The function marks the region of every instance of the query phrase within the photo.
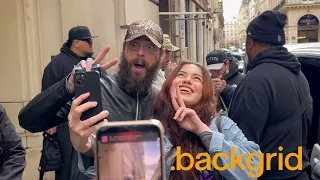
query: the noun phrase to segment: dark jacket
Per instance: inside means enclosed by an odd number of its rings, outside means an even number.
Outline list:
[[[60,112],[60,110],[67,102],[73,98],[73,95],[67,92],[66,87],[66,82],[67,76],[60,81],[39,94],[29,102],[26,106],[22,108],[18,116],[20,125],[24,128],[31,132],[40,132],[67,121],[65,118],[58,118],[63,116],[67,117],[67,113],[57,116],[57,112]],[[141,119],[145,119],[149,117],[153,103],[158,92],[154,87],[146,94],[141,95],[135,94],[128,94],[119,83],[119,79],[115,76],[108,76],[102,75],[101,80],[101,86],[103,109],[108,110],[109,114],[107,118],[110,121],[117,121]]]
[[[64,123],[57,126],[57,131],[55,135],[61,151],[62,155],[62,161],[63,163],[61,169],[55,173],[55,179],[60,180],[83,180],[88,179],[78,170],[77,161],[78,157],[76,152],[73,147],[70,140],[68,124]],[[44,70],[43,74],[42,83],[42,92],[54,84],[58,82],[70,73],[75,65],[76,65],[82,60],[86,60],[88,57],[79,57],[78,55],[71,51],[69,47],[65,43],[61,48],[59,54],[53,59],[49,63]]]
[[[66,84],[67,76],[60,81],[39,94],[26,105],[20,112],[18,117],[20,126],[32,132],[40,132],[55,126],[66,121],[67,116],[71,105],[68,103],[74,96],[66,91]],[[150,115],[152,106],[158,91],[154,86],[148,93],[140,95],[141,94],[128,94],[123,87],[119,79],[115,76],[108,76],[102,73],[101,84],[102,106],[104,110],[108,110],[109,114],[107,118],[110,122],[115,121],[138,120],[148,119]],[[90,158],[85,162],[87,167],[88,166],[94,165]]]
[[[282,163],[287,155],[292,152],[297,153],[299,146],[302,146],[302,171],[290,171],[284,166],[284,170],[278,170],[278,156],[271,159],[271,170],[265,170],[263,175],[258,179],[287,180],[298,180],[307,179],[307,175],[305,171],[309,164],[306,147],[308,130],[312,121],[312,99],[310,95],[308,82],[305,77],[300,68],[300,64],[294,55],[288,52],[286,48],[278,46],[279,47],[272,47],[258,54],[251,64],[251,68],[249,72],[236,90],[229,109],[230,118],[234,120],[242,130],[248,139],[258,143],[263,153],[279,153],[278,147],[283,146],[283,158]],[[303,113],[299,114],[295,117],[292,117],[296,111],[297,113],[304,102],[306,102],[307,108]],[[297,163],[297,158],[292,157],[289,162],[294,167]]]
[[[70,73],[75,65],[77,65],[81,60],[85,60],[88,58],[86,57],[80,57],[70,50],[70,48],[65,44],[61,47],[60,52],[60,54],[59,54],[52,59],[45,68],[43,73],[42,84],[42,91],[59,81]]]
[[[229,108],[230,102],[231,100],[235,90],[238,84],[244,79],[245,75],[239,72],[238,67],[238,66],[235,61],[231,61],[230,67],[229,69],[229,73],[224,79],[226,82],[226,86],[225,88],[220,94],[227,108],[228,106]]]
[[[20,137],[15,130],[15,128],[11,122],[3,106],[0,103],[0,180],[21,180],[23,175],[24,168],[26,167],[26,158],[25,160],[26,152],[24,148]]]

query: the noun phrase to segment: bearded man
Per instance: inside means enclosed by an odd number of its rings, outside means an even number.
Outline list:
[[[102,73],[101,80],[102,108],[108,111],[108,121],[142,120],[148,118],[151,111],[152,105],[158,92],[152,84],[160,65],[160,58],[162,54],[163,32],[161,28],[152,21],[147,20],[145,21],[136,21],[129,25],[123,45],[123,51],[121,56],[121,60],[118,73],[112,76]],[[74,79],[73,81],[74,69],[70,74],[55,84],[51,86],[33,98],[19,113],[19,120],[20,126],[29,131],[34,133],[46,130],[56,126],[66,121],[71,106],[65,106],[68,101],[71,101],[74,96]],[[93,164],[93,154],[85,154],[88,158],[79,156],[79,169],[90,177],[87,173],[85,169]],[[107,46],[94,61],[95,64],[101,62],[111,47]],[[118,60],[114,59],[101,66],[102,70],[105,70],[116,64]],[[85,61],[79,62],[83,68],[90,69],[89,64]],[[87,142],[74,142],[71,133],[70,138],[73,145],[80,143],[89,143]],[[83,125],[87,121],[80,121],[77,126]],[[77,151],[86,152],[82,150],[76,149]]]

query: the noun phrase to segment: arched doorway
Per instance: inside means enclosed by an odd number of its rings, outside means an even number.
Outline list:
[[[318,42],[319,20],[317,17],[311,14],[306,14],[300,18],[297,25],[298,25],[298,43],[314,42]]]

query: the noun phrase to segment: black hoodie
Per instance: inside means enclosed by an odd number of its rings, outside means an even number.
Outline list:
[[[278,156],[271,159],[271,170],[267,170],[265,165],[264,174],[258,179],[287,180],[302,180],[307,179],[305,171],[309,164],[306,147],[308,130],[312,121],[312,103],[308,83],[304,75],[301,71],[300,64],[294,55],[288,52],[287,49],[281,46],[275,46],[259,53],[252,62],[250,70],[243,81],[239,84],[234,94],[229,110],[230,118],[234,120],[249,140],[253,141],[260,145],[261,151],[266,155],[265,153],[283,153],[283,160],[279,160]],[[284,162],[286,155],[292,152],[298,153],[298,146],[302,146],[302,171],[291,171],[286,168],[285,163],[283,163],[283,170],[278,170],[278,162]],[[293,114],[299,110],[301,106],[307,99],[307,110],[301,115],[291,118]],[[297,158],[292,157],[289,162],[294,168],[297,163]],[[286,121],[286,126],[280,126],[280,123]],[[280,145],[284,149],[280,152],[278,149]],[[264,164],[267,164],[265,159]]]
[[[62,157],[63,164],[61,170],[57,171],[55,174],[56,179],[63,180],[84,180],[88,179],[79,171],[77,161],[78,156],[71,143],[70,138],[68,125],[69,124],[65,123],[57,127],[57,131],[55,135],[61,149]],[[60,81],[73,71],[74,65],[77,65],[81,60],[85,60],[89,57],[81,57],[76,54],[65,44],[61,48],[59,54],[53,59],[49,63],[44,70],[42,81],[42,92],[54,84]]]
[[[238,67],[238,66],[235,61],[231,61],[230,67],[229,69],[229,73],[224,79],[226,82],[226,86],[222,92],[220,94],[227,108],[229,105],[235,90],[238,84],[242,81],[245,76],[245,75],[239,72]]]
[[[85,60],[88,58],[86,57],[81,57],[76,54],[73,51],[72,53],[71,49],[65,44],[64,43],[60,50],[60,54],[59,54],[53,59],[49,63],[44,70],[43,74],[42,85],[42,91],[59,81],[70,73],[75,65],[77,65],[81,60]]]

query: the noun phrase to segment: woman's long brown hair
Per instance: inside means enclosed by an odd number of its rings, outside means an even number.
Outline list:
[[[199,117],[205,124],[209,125],[211,118],[215,115],[216,105],[216,99],[214,95],[213,89],[210,77],[206,69],[201,65],[192,62],[186,61],[182,61],[175,69],[170,75],[167,79],[157,97],[151,113],[152,118],[157,119],[161,121],[164,127],[166,136],[169,138],[173,146],[174,147],[181,146],[181,152],[186,152],[191,154],[195,160],[196,155],[200,153],[205,152],[205,148],[202,143],[200,138],[195,134],[191,132],[185,130],[181,128],[173,118],[175,114],[170,95],[170,88],[173,81],[182,67],[187,64],[192,64],[196,65],[201,68],[203,79],[203,86],[202,97],[199,103],[193,108]],[[199,173],[194,167],[188,171],[178,170],[180,171],[171,171],[169,179],[172,180],[182,179],[185,180],[190,179],[194,180],[199,178]],[[181,163],[185,168],[190,163],[188,158],[183,158]],[[167,157],[173,153],[173,147],[170,152]],[[173,166],[176,164],[174,159]]]

